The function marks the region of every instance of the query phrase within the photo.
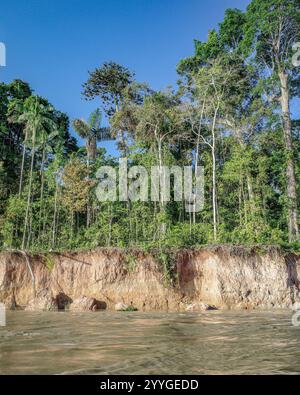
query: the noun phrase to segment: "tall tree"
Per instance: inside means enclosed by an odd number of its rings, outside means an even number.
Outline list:
[[[70,219],[71,233],[73,236],[74,226],[74,220],[75,214],[85,213],[87,208],[89,199],[90,191],[92,184],[91,180],[88,177],[88,170],[86,166],[77,158],[72,158],[65,166],[61,179],[63,184],[63,192],[62,199],[63,203],[70,213]]]
[[[102,66],[89,73],[89,79],[83,86],[83,96],[88,100],[92,100],[96,98],[100,99],[106,114],[108,117],[112,117],[115,113],[119,111],[124,100],[125,95],[131,92],[128,88],[134,81],[134,73],[127,68],[114,62],[105,62]],[[119,145],[122,154],[126,157],[127,151],[126,137],[124,132],[120,131],[118,136],[120,141]]]
[[[299,68],[295,68],[292,64],[292,47],[294,43],[300,40],[300,5],[299,0],[253,0],[248,7],[246,15],[245,36],[243,47],[248,54],[255,54],[255,58],[261,69],[264,77],[268,71],[272,78],[274,92],[275,97],[279,93],[282,118],[284,139],[286,154],[286,167],[288,211],[288,221],[289,241],[294,241],[299,240],[299,232],[297,202],[295,170],[290,103],[292,97],[296,90],[299,90]]]
[[[97,142],[103,141],[107,141],[112,140],[110,129],[106,127],[101,127],[102,115],[100,109],[98,109],[92,112],[87,122],[83,120],[77,119],[73,121],[73,126],[78,135],[86,140],[87,164],[89,170],[89,168],[91,163],[95,162],[97,150]],[[87,226],[89,226],[91,222],[91,206],[92,205],[88,204],[87,209]]]
[[[73,122],[73,126],[78,135],[82,138],[86,140],[87,163],[89,167],[91,162],[95,161],[96,157],[97,147],[97,142],[112,140],[111,134],[109,128],[105,127],[101,127],[102,115],[100,109],[98,109],[91,113],[88,121],[80,119],[75,119]]]
[[[23,151],[21,165],[19,187],[19,197],[22,189],[24,170],[26,147],[26,132],[24,127],[25,126],[18,122],[18,118],[22,113],[24,101],[31,95],[31,90],[28,84],[20,80],[15,80],[8,85],[2,84],[2,88],[4,88],[5,96],[1,98],[1,103],[2,111],[0,111],[0,119],[1,115],[5,117],[3,124],[1,121],[3,136],[6,140],[4,143],[11,153],[11,157],[6,166],[11,169],[9,173],[13,172],[15,178],[17,168],[18,170],[19,165],[16,161],[19,155],[20,147],[23,141]]]
[[[43,99],[37,96],[32,96],[25,100],[22,116],[21,114],[19,118],[19,122],[25,123],[26,132],[30,139],[31,143],[31,161],[29,179],[28,193],[26,211],[24,223],[23,237],[22,244],[22,249],[24,249],[26,244],[26,239],[28,227],[29,213],[30,209],[32,186],[35,154],[37,137],[45,130],[55,129],[56,125],[53,119],[53,108]]]
[[[114,62],[105,62],[102,66],[89,73],[89,79],[83,86],[83,96],[88,100],[92,100],[98,97],[104,106],[107,115],[110,116],[115,112],[119,110],[123,97],[124,89],[134,81],[134,74],[127,68]]]

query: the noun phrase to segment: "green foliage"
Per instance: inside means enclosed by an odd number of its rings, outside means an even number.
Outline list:
[[[220,25],[220,41],[222,46],[230,49],[237,50],[244,36],[244,29],[246,21],[246,16],[241,10],[237,9],[228,9],[225,13],[224,21]]]
[[[136,255],[130,253],[126,253],[124,256],[124,260],[125,266],[129,273],[134,273],[136,269],[137,263],[137,259]]]
[[[177,253],[171,250],[160,250],[153,255],[161,266],[163,274],[163,278],[166,286],[173,285],[175,284],[177,278],[176,274],[175,265],[176,262],[175,255]]]
[[[133,306],[129,306],[125,309],[120,311],[127,312],[135,312],[139,310],[135,307]]]
[[[89,79],[83,86],[84,89],[83,96],[89,100],[99,97],[103,103],[106,113],[110,116],[117,110],[124,96],[123,92],[133,81],[134,74],[125,67],[113,62],[105,62],[101,67],[94,70],[93,72],[89,72]]]
[[[52,256],[50,255],[52,254],[46,254],[43,256],[46,267],[51,271],[54,267],[55,266],[55,262]]]

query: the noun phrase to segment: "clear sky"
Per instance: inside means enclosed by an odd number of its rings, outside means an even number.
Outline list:
[[[81,98],[81,84],[87,80],[88,70],[92,70],[105,61],[112,60],[124,65],[135,71],[137,80],[147,82],[155,89],[162,89],[169,85],[174,85],[177,79],[176,66],[179,60],[193,54],[193,39],[206,40],[209,29],[215,28],[222,19],[227,8],[238,8],[245,9],[250,0],[1,0],[0,33],[0,41],[5,43],[7,51],[7,67],[0,67],[0,80],[6,82],[19,78],[29,82],[35,93],[45,97],[58,109],[67,113],[71,119],[85,117],[100,104],[96,101],[88,103]],[[106,146],[111,150],[111,142]]]

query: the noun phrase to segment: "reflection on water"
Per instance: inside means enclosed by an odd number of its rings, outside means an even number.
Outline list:
[[[108,312],[90,313],[55,313],[7,312],[7,326],[0,329],[0,374],[7,374],[291,374],[300,373],[300,328],[293,327],[291,323],[291,312],[220,312],[219,311],[195,314],[135,313],[112,313]]]

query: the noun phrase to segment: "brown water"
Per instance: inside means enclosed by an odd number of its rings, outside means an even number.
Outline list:
[[[108,312],[90,313],[33,313],[20,311],[7,313],[7,326],[0,329],[0,374],[291,374],[300,373],[300,327],[293,327],[291,321],[292,312],[210,312],[198,314],[132,313],[112,313]]]

